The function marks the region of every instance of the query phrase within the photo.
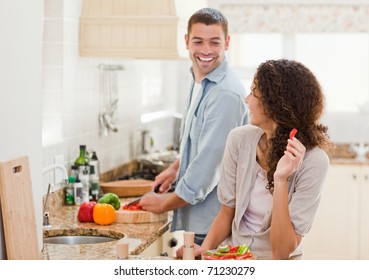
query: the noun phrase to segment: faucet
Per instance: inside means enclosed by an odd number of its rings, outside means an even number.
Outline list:
[[[351,144],[350,148],[351,148],[352,152],[353,150],[357,155],[357,160],[360,161],[365,161],[367,160],[366,155],[369,151],[369,145],[364,144],[366,143],[360,142],[362,143]]]
[[[63,174],[63,178],[62,182],[63,184],[67,184],[69,183],[68,178],[68,174],[67,170],[64,165],[60,164],[54,164],[47,167],[45,167],[42,171],[43,176],[46,173],[56,169],[60,169],[61,170]],[[43,226],[46,227],[50,227],[49,220],[49,213],[47,210],[47,203],[51,188],[52,184],[50,183],[49,183],[47,192],[44,204],[43,215]]]

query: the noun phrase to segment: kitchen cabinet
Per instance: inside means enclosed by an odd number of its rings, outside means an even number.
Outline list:
[[[329,171],[324,187],[322,198],[311,230],[303,240],[304,252],[304,259],[369,259],[369,242],[368,238],[369,234],[369,206],[367,201],[369,198],[369,165],[361,164],[332,164]]]
[[[364,169],[364,171],[361,175],[360,181],[361,180],[359,204],[360,205],[359,220],[360,229],[359,232],[359,244],[358,253],[359,259],[369,260],[369,202],[368,204],[369,196],[369,166]]]
[[[170,232],[169,230],[168,230],[140,254],[142,256],[163,256],[176,257],[176,251],[183,243],[183,231]]]
[[[83,0],[82,9],[80,19],[80,38],[79,43],[81,56],[104,57],[135,58],[162,59],[176,59],[183,58],[188,59],[188,53],[184,41],[188,19],[192,13],[201,8],[207,6],[207,0],[189,0],[185,1],[173,0],[158,0],[154,1],[142,0]]]

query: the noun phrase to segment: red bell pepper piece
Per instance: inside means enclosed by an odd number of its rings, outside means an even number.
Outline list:
[[[131,204],[130,206],[128,202],[127,204],[123,205],[122,208],[124,210],[143,210],[141,205],[137,203],[138,204]]]
[[[296,134],[298,130],[295,128],[293,128],[290,133],[290,139],[292,140],[295,135]]]

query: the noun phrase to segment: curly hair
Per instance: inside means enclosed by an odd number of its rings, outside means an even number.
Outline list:
[[[265,114],[277,124],[276,130],[271,138],[267,141],[267,151],[266,158],[270,169],[267,174],[268,182],[268,187],[272,193],[274,187],[273,176],[278,162],[284,153],[291,129],[296,128],[298,131],[296,136],[308,150],[317,146],[323,148],[327,147],[330,144],[327,132],[328,128],[319,122],[324,110],[324,97],[321,86],[312,72],[305,66],[301,63],[293,60],[281,59],[279,60],[269,60],[259,65],[254,78],[255,83],[261,93],[260,98],[265,110]]]
[[[217,24],[221,25],[225,35],[226,39],[228,35],[228,22],[225,16],[219,11],[215,9],[211,8],[203,8],[193,14],[188,21],[187,30],[187,34],[189,35],[191,31],[192,25],[196,23],[202,23],[206,25],[210,25]]]

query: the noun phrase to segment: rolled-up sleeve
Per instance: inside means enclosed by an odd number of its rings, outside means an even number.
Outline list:
[[[235,208],[236,202],[236,180],[237,166],[238,156],[236,143],[235,132],[233,129],[229,135],[227,141],[223,159],[221,169],[219,185],[217,191],[218,198],[221,203],[229,207]]]
[[[221,91],[211,92],[212,96],[206,103],[205,107],[200,109],[191,124],[189,156],[191,158],[190,163],[184,175],[177,184],[176,190],[176,194],[190,204],[194,205],[205,200],[208,194],[218,185],[220,168],[228,135],[231,130],[236,127],[242,125],[246,111],[242,100],[239,95],[230,91],[223,90]]]

